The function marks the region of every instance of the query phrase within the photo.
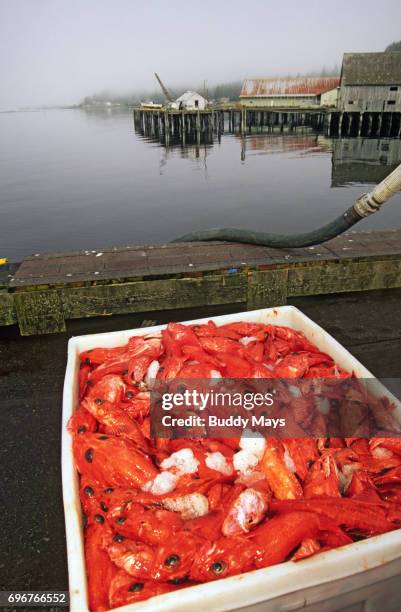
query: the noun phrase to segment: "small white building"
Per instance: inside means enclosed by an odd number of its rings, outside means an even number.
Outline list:
[[[204,97],[196,92],[192,91],[187,91],[181,95],[176,101],[172,103],[173,108],[181,109],[196,110],[203,110],[207,107],[208,102]]]

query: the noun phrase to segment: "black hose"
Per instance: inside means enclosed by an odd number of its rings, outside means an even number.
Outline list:
[[[173,240],[173,242],[214,241],[227,241],[254,244],[277,248],[297,248],[310,246],[322,243],[329,240],[346,231],[363,218],[356,211],[352,206],[341,215],[328,224],[310,232],[289,235],[268,233],[249,230],[230,228],[217,228],[206,230],[196,231]]]

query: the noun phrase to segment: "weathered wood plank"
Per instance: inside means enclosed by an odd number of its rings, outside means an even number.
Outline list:
[[[50,291],[42,291],[20,292],[13,294],[16,313],[21,335],[25,336],[29,335],[44,334],[62,332],[66,330],[65,322],[60,295],[55,289]]]
[[[384,260],[382,261],[347,261],[325,262],[320,265],[294,267],[289,269],[288,276],[288,296],[301,296],[347,292],[401,287],[401,260]]]
[[[14,306],[13,297],[12,295],[5,292],[0,291],[0,326],[6,326],[15,324],[17,322],[17,318]]]
[[[209,305],[214,305],[247,302],[247,275],[243,274],[203,276],[199,278],[169,279],[133,282],[131,283],[78,288],[67,288],[59,290],[60,299],[63,305],[63,311],[66,319],[117,314],[143,312]]]
[[[37,256],[28,258],[6,279],[10,282],[0,296],[0,325],[9,325],[18,321],[22,335],[57,332],[65,330],[65,319],[110,315],[239,303],[247,303],[248,309],[285,304],[288,297],[316,295],[401,287],[401,230],[376,232],[347,233],[323,245],[306,249],[278,249],[229,243],[187,243],[140,247],[122,247],[99,252],[93,251]]]
[[[274,306],[278,306],[286,304],[287,300],[288,268],[283,268],[279,269],[273,269],[262,271],[253,271],[248,274],[248,282],[247,309],[252,310]]]
[[[401,258],[401,230],[395,231],[346,233],[322,245],[307,248],[291,249],[276,249],[253,245],[233,243],[173,243],[159,246],[125,247],[95,251],[41,255],[24,259],[18,270],[10,280],[10,287],[24,289],[28,287],[39,288],[45,284],[50,288],[60,285],[71,286],[78,282],[93,282],[118,280],[125,282],[135,279],[173,275],[185,275],[192,271],[206,271],[220,273],[233,267],[242,270],[249,267],[256,268],[271,264],[288,265],[300,263],[312,264],[322,261],[357,259],[370,257],[383,259],[389,257]]]

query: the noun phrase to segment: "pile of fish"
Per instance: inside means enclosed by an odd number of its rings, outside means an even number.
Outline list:
[[[197,325],[170,324],[163,331],[143,336],[133,336],[124,347],[94,349],[80,354],[79,405],[68,425],[73,439],[74,458],[80,477],[80,497],[85,520],[85,549],[90,609],[98,612],[186,587],[277,564],[290,559],[294,561],[401,527],[401,439],[396,437],[354,438],[274,438],[244,433],[241,438],[211,439],[152,439],[150,432],[150,390],[155,379],[194,378],[344,378],[351,377],[300,333],[287,327],[241,322],[218,326],[210,322]],[[303,410],[295,411],[295,419],[305,420],[308,407],[299,403]]]

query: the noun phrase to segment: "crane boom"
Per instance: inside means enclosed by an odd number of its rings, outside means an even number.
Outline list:
[[[173,98],[171,94],[164,84],[163,83],[157,73],[154,73],[157,80],[165,96],[169,102],[173,102]]]

